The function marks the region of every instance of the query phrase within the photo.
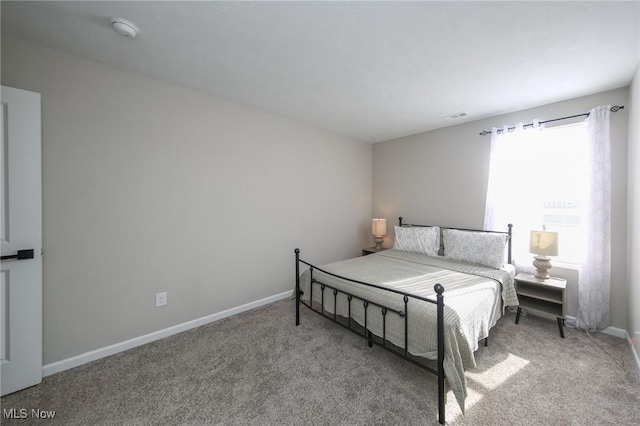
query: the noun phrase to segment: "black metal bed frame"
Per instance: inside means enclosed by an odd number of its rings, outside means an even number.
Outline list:
[[[295,248],[295,268],[296,326],[300,325],[300,304],[304,305],[313,311],[343,327],[367,339],[369,348],[376,345],[437,376],[438,390],[438,419],[440,424],[445,424],[445,395],[444,350],[444,287],[439,283],[434,286],[436,301],[427,298],[365,282],[347,278],[324,270],[313,265],[300,258],[300,248]],[[416,360],[408,352],[408,311],[410,299],[418,300],[436,305],[437,323],[437,365],[435,369]],[[398,310],[365,299],[317,280],[312,276],[315,270],[339,279],[401,295],[404,303],[404,310]],[[404,319],[404,347],[399,353],[386,338],[386,316],[390,311]],[[378,307],[382,316],[382,336],[375,338],[367,326],[368,311],[370,306]],[[302,292],[300,288],[300,263],[308,266],[310,271],[310,291],[309,304],[301,299]],[[364,325],[360,326],[356,321],[351,319],[351,307],[354,299],[359,300],[364,308]],[[346,295],[348,303],[348,317],[341,321],[337,314],[337,297],[338,293]],[[440,229],[452,229],[475,232],[484,232],[508,234],[508,263],[511,263],[511,243],[512,225],[508,224],[508,232],[441,227]],[[325,289],[329,289],[333,296],[334,312],[328,316],[325,310]],[[313,307],[313,290],[314,284],[320,285],[321,301],[319,310]],[[399,225],[410,227],[427,227],[431,225],[402,224],[403,217],[399,217]]]

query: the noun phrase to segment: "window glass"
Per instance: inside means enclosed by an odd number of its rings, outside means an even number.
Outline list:
[[[548,231],[558,232],[559,244],[559,258],[564,261],[575,263],[579,261],[582,242],[582,200],[584,195],[585,185],[587,136],[583,123],[581,124],[545,129],[541,134],[545,140],[546,150],[549,154],[547,167],[544,174],[546,183],[542,189],[544,193],[542,210],[543,216],[541,221]]]
[[[582,245],[582,211],[585,187],[587,139],[584,123],[570,125],[541,129],[529,129],[499,134],[492,145],[486,218],[490,218],[490,226],[497,230],[507,223],[514,223],[513,255],[517,264],[530,264],[532,256],[529,252],[529,230],[545,230],[558,232],[559,261],[578,264]]]

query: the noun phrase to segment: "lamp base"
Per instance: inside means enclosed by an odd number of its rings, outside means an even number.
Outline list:
[[[375,247],[377,251],[382,249],[382,244],[384,240],[384,237],[382,236],[374,236]]]
[[[541,279],[546,279],[550,278],[548,270],[552,268],[549,257],[539,255],[534,257],[533,265],[536,269],[535,277]]]

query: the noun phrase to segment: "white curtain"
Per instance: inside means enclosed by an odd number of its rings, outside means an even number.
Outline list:
[[[513,259],[517,271],[533,272],[532,261],[533,257],[528,251],[529,230],[542,229],[543,224],[545,196],[553,198],[559,186],[559,179],[569,178],[555,172],[565,170],[558,158],[572,158],[579,163],[585,162],[575,180],[583,183],[581,225],[577,234],[562,234],[560,245],[563,237],[573,239],[563,244],[572,244],[577,238],[582,252],[579,259],[578,311],[575,324],[568,322],[568,325],[590,330],[601,329],[609,326],[610,316],[611,239],[611,170],[609,125],[610,105],[593,108],[583,126],[586,134],[577,140],[587,144],[584,160],[568,145],[563,144],[563,135],[556,129],[544,130],[534,119],[534,126],[525,128],[520,122],[513,130],[493,128],[492,132],[490,165],[484,225],[487,230],[505,230],[507,223],[513,223]]]
[[[579,270],[577,327],[589,330],[602,329],[610,325],[611,241],[611,163],[609,123],[610,105],[593,108],[585,122],[588,138],[586,186],[583,205],[584,209],[585,227],[583,249]]]
[[[492,129],[491,151],[489,177],[484,223],[484,228],[488,230],[505,231],[508,223],[514,224],[512,245],[513,253],[513,261],[518,271],[533,271],[532,256],[528,253],[529,233],[530,229],[540,229],[544,194],[539,188],[546,186],[542,171],[545,167],[545,148],[539,137],[542,128],[538,120],[534,120],[533,126],[525,128],[522,122],[510,130],[506,127]]]

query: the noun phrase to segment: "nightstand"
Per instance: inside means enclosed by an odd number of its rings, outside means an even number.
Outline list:
[[[386,248],[377,249],[375,248],[377,247],[374,246],[370,247],[362,249],[362,256],[365,256],[373,253],[377,253],[386,250]]]
[[[518,273],[515,279],[516,290],[520,304],[517,310],[516,319],[518,325],[522,307],[534,314],[549,318],[556,318],[561,338],[564,338],[563,323],[566,312],[566,279],[552,277],[547,279],[540,279],[531,274],[525,273]]]

